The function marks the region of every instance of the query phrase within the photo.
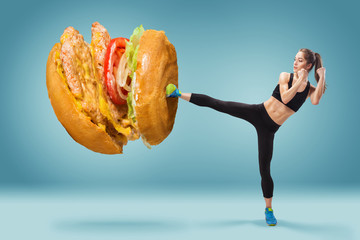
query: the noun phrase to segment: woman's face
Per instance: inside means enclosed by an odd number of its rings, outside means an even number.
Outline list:
[[[305,59],[304,54],[304,53],[300,51],[296,54],[294,61],[293,67],[294,73],[298,72],[299,71],[303,68],[307,70],[308,72],[311,67],[311,63],[309,64],[308,65]]]

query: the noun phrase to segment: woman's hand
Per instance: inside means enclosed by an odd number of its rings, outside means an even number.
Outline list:
[[[299,79],[300,82],[304,82],[307,83],[308,79],[308,71],[304,69],[302,69],[297,72]]]
[[[324,67],[320,67],[322,68],[317,69],[316,72],[319,76],[321,78],[325,78],[325,74],[326,70]]]

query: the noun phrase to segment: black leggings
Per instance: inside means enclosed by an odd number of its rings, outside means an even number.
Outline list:
[[[226,101],[218,100],[203,94],[192,93],[190,100],[190,102],[200,106],[209,107],[221,112],[226,113],[245,120],[252,124],[256,128],[258,139],[259,165],[263,195],[266,198],[271,198],[273,195],[274,184],[270,172],[270,164],[272,157],[274,136],[280,126],[271,119],[266,110],[263,103],[259,104],[249,104],[237,102]]]

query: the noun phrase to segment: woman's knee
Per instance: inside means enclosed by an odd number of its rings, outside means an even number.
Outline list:
[[[261,166],[260,164],[260,174],[262,178],[271,178],[270,170],[270,166]]]

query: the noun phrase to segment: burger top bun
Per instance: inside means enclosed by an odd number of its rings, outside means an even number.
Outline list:
[[[176,51],[173,45],[171,44],[163,31],[146,30],[140,39],[140,46],[138,52],[137,59],[136,82],[134,95],[136,119],[139,129],[143,138],[151,145],[156,145],[162,142],[171,132],[174,124],[178,103],[178,98],[167,98],[165,93],[167,85],[171,83],[178,86],[178,71]]]
[[[122,145],[117,144],[102,128],[91,122],[90,118],[80,111],[76,105],[76,101],[65,82],[57,72],[57,64],[55,58],[56,51],[60,51],[61,45],[60,43],[56,43],[49,54],[46,70],[46,82],[50,100],[55,113],[58,119],[74,140],[93,151],[106,154],[117,154],[122,153]]]

